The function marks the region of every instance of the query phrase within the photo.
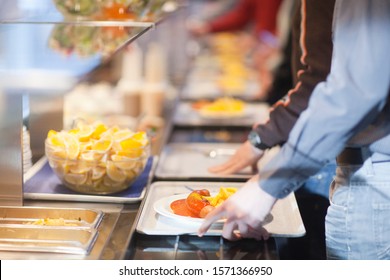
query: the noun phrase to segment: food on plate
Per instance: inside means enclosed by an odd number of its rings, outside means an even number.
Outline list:
[[[200,217],[200,213],[203,208],[207,206],[210,206],[210,202],[205,198],[210,196],[210,192],[209,191],[205,189],[200,189],[202,190],[195,190],[190,193],[185,200],[185,203],[189,211],[195,215]]]
[[[211,196],[209,190],[205,189],[201,189],[192,191],[186,198],[173,201],[170,205],[170,207],[174,214],[196,218],[203,218],[221,204],[233,194],[236,192],[237,188],[225,187],[221,187],[219,191],[215,196]]]
[[[243,53],[240,42],[242,38],[231,32],[223,32],[214,35],[211,42],[216,58],[217,64],[219,67],[220,71],[217,83],[222,92],[227,95],[242,95],[247,90],[248,82],[254,78],[256,71],[250,66],[245,63],[247,59],[245,50]]]
[[[219,192],[214,196],[209,197],[208,200],[209,200],[211,205],[215,207],[217,207],[220,205],[227,199],[237,191],[237,188],[231,187],[220,187]]]
[[[135,132],[129,129],[124,128],[120,128],[116,126],[109,127],[102,123],[98,122],[91,124],[87,124],[79,121],[73,129],[60,131],[49,130],[45,145],[45,152],[49,163],[55,174],[57,175],[64,185],[73,190],[79,192],[93,194],[105,194],[118,192],[129,188],[131,183],[141,174],[145,167],[148,158],[150,154],[150,142],[145,132],[141,131]]]
[[[244,101],[229,97],[221,97],[223,98],[219,98],[212,102],[201,107],[199,111],[202,116],[211,116],[209,117],[218,116],[240,116],[244,114],[246,106],[245,102],[242,102]]]
[[[212,101],[207,100],[203,99],[196,101],[192,103],[191,102],[191,107],[195,110],[199,110],[203,108],[206,104],[207,105],[211,104]]]

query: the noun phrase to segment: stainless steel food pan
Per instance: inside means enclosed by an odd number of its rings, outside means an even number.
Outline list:
[[[70,224],[74,226],[86,228],[97,228],[102,220],[103,212],[99,210],[72,208],[60,208],[38,207],[0,207],[0,226],[25,225],[33,224],[39,220],[50,219],[62,219],[65,221],[65,225]]]
[[[103,212],[99,210],[84,209],[78,208],[61,208],[39,207],[0,207],[0,250],[5,251],[38,252],[63,253],[76,254],[89,254],[97,238],[99,225],[103,217]]]
[[[94,229],[72,228],[46,227],[48,226],[34,227],[27,226],[21,227],[18,226],[14,227],[0,227],[0,250],[9,251],[40,252],[60,253],[81,254],[88,254],[90,251],[97,237],[98,232]]]

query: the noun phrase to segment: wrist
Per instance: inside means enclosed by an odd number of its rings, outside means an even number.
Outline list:
[[[269,146],[263,142],[260,136],[257,132],[256,130],[251,130],[248,135],[248,142],[254,147],[259,150],[263,151],[270,148],[270,146]]]

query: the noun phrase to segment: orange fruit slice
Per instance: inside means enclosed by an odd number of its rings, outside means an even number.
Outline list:
[[[126,174],[123,172],[118,168],[115,165],[112,161],[108,161],[107,164],[107,174],[110,179],[116,182],[124,182],[126,179]]]
[[[66,173],[64,177],[65,181],[72,185],[80,185],[84,184],[87,180],[87,174],[85,173],[78,174],[70,173]]]
[[[133,169],[136,165],[136,160],[135,160],[132,158],[115,154],[111,156],[112,161],[117,168],[124,170],[129,170]]]
[[[97,123],[99,124],[96,124],[93,131],[91,135],[91,138],[95,139],[99,139],[103,133],[107,131],[109,129],[106,127],[107,126],[101,123]]]
[[[91,150],[103,152],[106,152],[110,150],[112,146],[112,139],[107,137],[107,138],[100,139],[94,142],[91,147]]]
[[[78,157],[80,149],[78,140],[71,134],[64,134],[66,133],[62,134],[64,145],[65,143],[65,148],[66,154],[68,159],[75,159]]]
[[[134,133],[134,132],[128,129],[122,129],[113,133],[113,140],[119,142],[123,141],[132,137],[133,137]]]
[[[93,181],[100,180],[106,173],[106,168],[97,166],[92,169],[92,179]]]

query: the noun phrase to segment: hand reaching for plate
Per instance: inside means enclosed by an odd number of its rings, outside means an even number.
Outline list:
[[[257,169],[257,165],[256,167],[257,162],[261,159],[264,154],[264,151],[255,148],[248,142],[250,141],[245,141],[236,151],[234,155],[231,157],[224,163],[220,165],[210,167],[208,170],[209,172],[218,174],[223,175],[229,175],[240,171],[248,166],[252,166],[255,172]]]
[[[263,239],[265,240],[269,238],[269,233],[263,228],[263,223],[270,212],[276,200],[276,199],[261,189],[258,184],[258,174],[246,182],[244,186],[217,208],[206,216],[205,220],[199,228],[198,233],[199,236],[203,236],[208,230],[213,223],[225,217],[226,220],[223,227],[222,236],[229,240],[235,240],[243,238],[253,238],[259,240]]]

